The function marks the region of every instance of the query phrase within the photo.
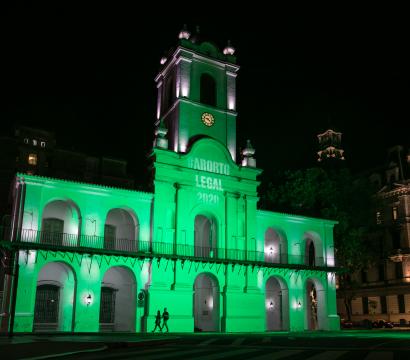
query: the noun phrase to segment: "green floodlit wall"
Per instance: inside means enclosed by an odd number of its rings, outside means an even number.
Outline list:
[[[261,169],[236,165],[236,73],[240,67],[222,60],[225,56],[210,43],[202,43],[197,53],[188,47],[178,47],[157,76],[158,99],[157,120],[163,120],[168,129],[169,149],[159,148],[163,142],[152,150],[155,194],[18,174],[16,183],[24,201],[15,195],[15,203],[19,202],[16,213],[22,215],[22,222],[13,225],[22,228],[21,240],[38,243],[49,238],[50,229],[59,228],[64,237],[53,237],[62,243],[58,251],[42,249],[20,250],[19,255],[20,268],[17,293],[15,332],[36,332],[34,321],[37,285],[60,286],[58,322],[52,330],[82,332],[115,331],[145,332],[153,330],[156,311],[167,307],[170,314],[169,327],[171,332],[193,332],[196,327],[205,331],[240,332],[258,332],[279,330],[275,323],[280,323],[280,330],[301,331],[311,328],[311,305],[308,294],[314,284],[317,294],[317,330],[336,330],[340,328],[336,308],[333,236],[335,222],[257,210],[259,176]],[[100,323],[100,306],[104,297],[102,290],[108,288],[116,292],[115,325]],[[200,76],[205,73],[213,76],[217,87],[215,106],[200,104]],[[106,231],[119,224],[118,229],[127,228],[128,238],[111,243],[111,249],[119,245],[120,252],[109,252]],[[313,243],[318,266],[305,266],[309,245]],[[162,101],[172,79],[176,81],[174,102]],[[204,112],[212,113],[216,122],[210,127],[204,125],[200,119]],[[212,251],[203,256],[207,238]],[[274,256],[282,260],[276,264],[268,260]],[[140,294],[145,294],[144,301],[137,301]],[[48,219],[47,228],[42,219]]]
[[[287,253],[295,255],[295,259],[289,256],[288,263],[303,263],[304,245],[306,234],[314,234],[316,249],[333,260],[333,222],[257,210],[256,177],[260,170],[241,167],[235,164],[224,146],[213,139],[202,139],[195,143],[188,154],[183,155],[160,149],[154,149],[155,183],[155,195],[24,175],[25,193],[23,228],[36,230],[41,228],[42,213],[49,203],[60,201],[70,204],[69,220],[75,225],[70,231],[76,233],[75,227],[84,237],[103,236],[106,217],[110,210],[121,208],[133,213],[138,221],[136,239],[171,244],[194,245],[194,221],[198,214],[216,219],[217,248],[264,251],[264,236],[269,227],[282,234],[287,244]],[[334,273],[316,270],[296,270],[291,268],[253,266],[228,263],[200,262],[156,258],[152,260],[113,255],[83,255],[72,252],[50,252],[40,250],[28,252],[21,251],[15,330],[23,332],[32,331],[36,290],[39,273],[46,264],[56,262],[66,264],[66,269],[75,280],[75,294],[61,300],[61,307],[72,306],[73,319],[64,319],[60,331],[99,332],[99,311],[102,281],[108,270],[122,268],[136,281],[132,286],[135,295],[142,289],[147,290],[145,308],[134,301],[132,315],[135,319],[131,331],[151,331],[156,311],[167,307],[171,315],[170,331],[192,332],[194,328],[194,283],[199,274],[208,274],[217,286],[217,299],[213,300],[219,309],[218,330],[228,332],[267,331],[266,316],[265,284],[272,276],[280,280],[287,295],[288,318],[284,322],[290,331],[300,331],[308,328],[306,311],[307,301],[306,281],[310,279],[323,296],[318,306],[319,329],[334,330],[339,328],[336,306]],[[91,294],[92,304],[86,304],[86,297]]]

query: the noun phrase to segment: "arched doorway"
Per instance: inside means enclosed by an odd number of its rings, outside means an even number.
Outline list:
[[[287,244],[285,239],[283,235],[282,235],[277,231],[272,228],[267,228],[269,229],[265,232],[264,253],[264,261],[271,263],[287,263]]]
[[[125,331],[134,332],[136,329],[135,325],[136,311],[136,283],[134,274],[129,269],[118,266],[109,269],[105,274],[101,286],[100,309],[100,315],[99,319],[100,327],[100,331]]]
[[[220,303],[219,299],[220,295],[218,280],[209,274],[201,274],[197,276],[194,285],[194,331],[220,331]]]
[[[314,242],[310,239],[307,239],[306,244],[306,264],[310,266],[314,266],[316,265],[315,250]]]
[[[324,266],[323,247],[322,242],[320,237],[318,233],[311,231],[309,231],[304,234],[304,242],[305,246],[304,251],[305,261],[304,259],[304,264],[310,266]]]
[[[71,267],[64,263],[58,262],[51,262],[44,266],[39,273],[37,281],[36,294],[34,313],[33,331],[73,331],[74,304],[75,302],[76,282],[75,275]]]
[[[47,204],[44,208],[42,215],[42,221],[40,235],[40,239],[41,243],[59,246],[78,246],[79,232],[81,225],[80,220],[81,218],[79,209],[72,201],[66,200],[56,200]]]
[[[136,251],[138,250],[138,221],[135,215],[127,210],[116,208],[109,211],[107,215],[104,230],[104,248],[111,250]]]
[[[217,225],[215,220],[213,217],[209,217],[202,215],[198,215],[195,217],[194,232],[195,256],[205,258],[217,258]]]
[[[308,330],[324,330],[326,321],[326,305],[325,292],[321,282],[315,279],[308,279],[306,282],[306,324],[305,328]]]
[[[273,276],[267,280],[265,288],[265,297],[266,319],[266,331],[276,331],[287,330],[289,327],[289,310],[288,289],[286,283],[281,279],[277,277]]]

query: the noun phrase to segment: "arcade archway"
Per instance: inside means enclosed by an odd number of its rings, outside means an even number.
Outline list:
[[[67,264],[60,262],[51,262],[44,266],[39,273],[37,281],[34,315],[33,331],[73,331],[74,303],[74,299],[76,288],[76,281],[74,272]]]
[[[194,285],[194,331],[220,331],[220,300],[219,302],[220,294],[218,280],[209,274],[201,274],[197,276]]]
[[[101,286],[100,309],[100,315],[99,319],[100,327],[100,331],[135,331],[136,305],[136,283],[134,274],[128,268],[117,266],[109,269],[105,274]]]
[[[316,279],[308,279],[306,282],[306,288],[305,286],[306,294],[306,324],[305,328],[308,330],[324,330],[326,322],[326,302],[325,291],[320,281]]]
[[[136,251],[138,248],[138,221],[132,212],[120,208],[110,209],[107,215],[104,228],[104,248],[111,250]]]
[[[289,310],[288,289],[286,284],[283,280],[277,277],[273,276],[267,280],[265,288],[265,297],[266,319],[266,331],[277,331],[288,330],[289,326]]]

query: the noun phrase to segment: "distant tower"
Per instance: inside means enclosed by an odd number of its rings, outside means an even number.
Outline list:
[[[331,129],[327,129],[324,133],[318,135],[319,146],[318,157],[317,161],[319,162],[331,160],[345,160],[344,155],[344,151],[341,147],[341,139],[342,133],[335,131]]]

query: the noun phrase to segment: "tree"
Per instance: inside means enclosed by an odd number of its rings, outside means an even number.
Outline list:
[[[353,176],[348,169],[326,169],[316,167],[303,170],[287,171],[278,176],[275,183],[270,183],[261,196],[261,205],[266,209],[334,220],[339,221],[334,230],[335,251],[339,269],[339,288],[344,298],[347,313],[350,320],[351,312],[350,304],[358,284],[351,280],[350,274],[367,267],[377,259],[378,247],[374,243],[378,241],[374,218],[374,190],[367,178]]]

